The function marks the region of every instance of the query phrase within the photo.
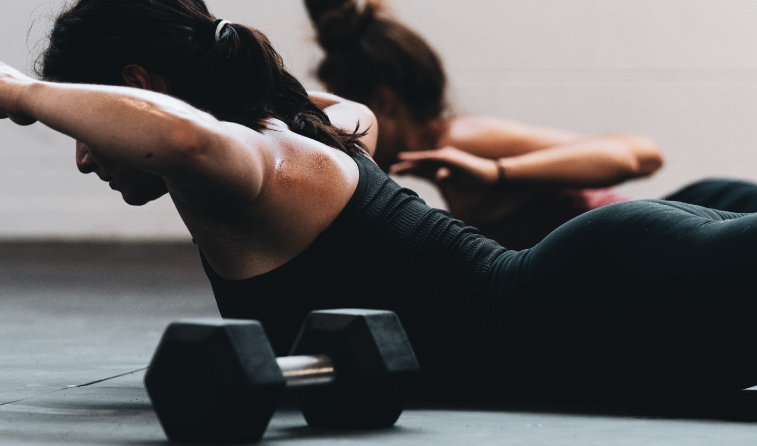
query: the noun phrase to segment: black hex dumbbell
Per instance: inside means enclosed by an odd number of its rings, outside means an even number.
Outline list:
[[[396,314],[388,311],[356,309],[314,311],[307,316],[289,356],[276,358],[260,323],[252,320],[226,320],[206,319],[181,321],[170,324],[163,335],[145,377],[145,385],[163,429],[171,441],[201,443],[255,442],[261,438],[285,388],[294,387],[301,402],[304,417],[310,426],[341,428],[374,428],[394,425],[403,410],[409,385],[417,376],[419,368],[415,355]]]

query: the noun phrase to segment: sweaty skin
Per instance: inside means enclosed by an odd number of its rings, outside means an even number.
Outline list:
[[[266,129],[259,132],[238,124],[220,121],[180,100],[151,90],[156,87],[155,76],[138,67],[136,75],[125,76],[126,87],[55,83],[35,80],[0,62],[0,118],[9,118],[22,125],[38,121],[77,140],[77,163],[82,172],[95,173],[119,192],[128,204],[143,204],[168,193],[193,237],[215,270],[223,277],[233,279],[258,275],[280,266],[304,250],[336,217],[350,198],[358,181],[357,167],[347,154],[290,131],[283,122],[272,119],[266,122]],[[334,106],[334,123],[354,130],[357,124],[369,133],[362,140],[369,144],[375,139],[375,119],[366,106],[324,94],[321,99],[327,115]]]

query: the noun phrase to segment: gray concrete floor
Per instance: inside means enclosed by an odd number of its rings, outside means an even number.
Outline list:
[[[173,320],[191,317],[219,317],[212,294],[202,271],[195,247],[190,244],[43,244],[7,243],[0,246],[0,445],[145,445],[168,444],[143,387],[143,375],[165,326]],[[342,432],[308,428],[293,402],[286,399],[270,424],[260,444],[349,445],[581,445],[751,445],[757,442],[757,391],[750,389],[728,398],[679,407],[639,407],[620,405],[505,403],[499,405],[447,404],[412,401],[393,428],[369,431]]]

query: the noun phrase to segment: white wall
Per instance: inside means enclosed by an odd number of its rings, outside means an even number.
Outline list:
[[[703,176],[722,175],[757,180],[757,126],[752,124],[757,115],[757,4],[751,0],[466,0],[392,0],[396,15],[424,35],[443,57],[450,77],[452,99],[457,111],[492,114],[536,124],[587,132],[625,131],[643,134],[657,141],[666,154],[667,165],[656,176],[621,186],[622,191],[634,198],[656,197]],[[140,208],[129,207],[95,177],[78,174],[73,163],[73,142],[39,125],[21,129],[5,121],[0,124],[0,238],[184,238],[188,236],[167,198]],[[291,69],[311,89],[319,86],[308,72],[320,57],[300,0],[208,0],[208,4],[217,16],[258,27],[269,36]],[[37,52],[34,47],[61,0],[0,0],[0,60],[28,71]],[[417,190],[433,205],[441,206],[438,196],[424,182],[399,179]]]

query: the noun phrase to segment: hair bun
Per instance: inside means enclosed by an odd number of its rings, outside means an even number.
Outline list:
[[[317,30],[318,40],[322,47],[327,50],[348,46],[358,39],[370,21],[374,18],[380,4],[376,1],[367,0],[364,7],[360,8],[356,0],[304,0],[311,20]]]

